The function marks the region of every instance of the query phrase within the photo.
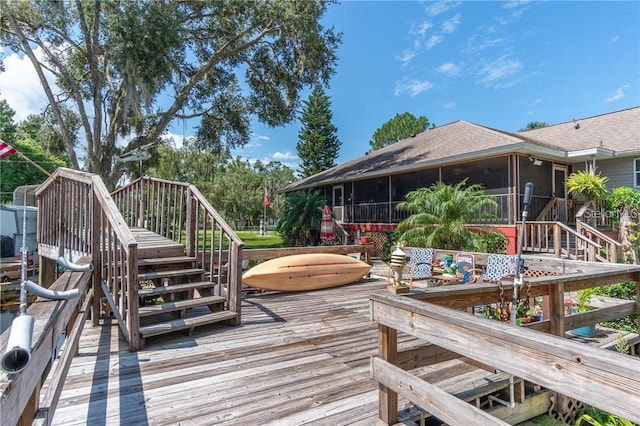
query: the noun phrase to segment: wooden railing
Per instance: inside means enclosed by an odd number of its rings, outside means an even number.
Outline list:
[[[4,374],[0,375],[0,403],[1,423],[5,425],[30,424],[39,425],[50,425],[63,385],[73,357],[76,355],[81,332],[88,316],[93,298],[93,291],[90,287],[91,272],[65,272],[48,288],[53,291],[64,291],[77,288],[81,296],[70,300],[54,301],[42,299],[28,307],[27,314],[34,318],[34,330],[32,339],[31,360],[22,372],[10,377]],[[11,331],[10,327],[0,337],[0,348],[5,349]],[[61,353],[58,344],[63,335],[65,340]],[[78,263],[85,265],[91,258],[81,258]]]
[[[240,298],[242,274],[242,252],[244,244],[231,228],[210,204],[194,185],[149,177],[143,177],[114,192],[112,196],[127,224],[132,227],[141,227],[185,245],[186,256],[195,257],[199,266],[207,269],[208,275],[212,283],[216,283],[215,294],[227,297],[228,310],[237,313],[236,322],[240,322],[241,302]],[[226,269],[226,274],[219,273],[223,265]]]
[[[112,307],[131,350],[138,350],[141,343],[139,333],[138,298],[137,243],[113,201],[106,187],[99,176],[70,169],[60,168],[36,192],[40,210],[38,229],[39,254],[43,259],[40,263],[40,278],[41,284],[52,282],[56,272],[55,259],[61,256],[73,261],[82,256],[91,256],[94,265],[93,280],[94,299],[92,320],[96,326],[100,317],[100,303],[103,296],[101,283],[105,283],[109,291],[109,297],[115,302]]]
[[[448,424],[508,424],[499,419],[508,419],[510,424],[519,423],[549,411],[551,394],[535,394],[533,398],[543,397],[547,400],[512,407],[498,407],[486,412],[445,392],[437,386],[421,379],[407,370],[458,357],[466,357],[492,371],[503,371],[559,394],[554,396],[556,402],[562,395],[640,423],[640,392],[640,359],[630,356],[572,341],[563,337],[566,330],[639,313],[640,303],[627,301],[580,314],[565,315],[564,294],[587,288],[640,279],[640,267],[627,265],[603,264],[527,258],[527,266],[566,272],[562,275],[526,279],[529,297],[546,297],[545,320],[520,327],[470,314],[474,306],[501,302],[501,294],[513,294],[513,282],[503,280],[502,287],[483,283],[470,285],[428,288],[406,295],[398,295],[382,292],[371,295],[371,318],[379,324],[379,355],[372,359],[371,368],[374,379],[379,382],[379,417],[385,424],[395,424],[398,414],[398,394]],[[400,331],[429,343],[402,351],[398,350],[398,335]]]
[[[616,263],[622,255],[622,244],[599,231],[599,230],[580,220],[576,220],[576,228],[577,232],[604,248],[595,256],[598,260]]]
[[[537,253],[550,253],[559,258],[563,257],[574,259],[593,261],[602,261],[603,257],[600,254],[601,245],[574,230],[561,222],[549,221],[529,221],[525,223],[523,241],[523,251]],[[522,232],[522,224],[517,224],[518,233]]]

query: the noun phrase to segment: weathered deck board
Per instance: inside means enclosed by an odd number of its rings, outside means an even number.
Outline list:
[[[95,424],[205,425],[218,424],[323,424],[330,425],[353,424],[372,425],[377,423],[378,399],[377,383],[370,378],[369,357],[377,353],[377,325],[369,320],[369,292],[384,291],[386,280],[373,279],[346,286],[312,292],[290,293],[267,293],[245,296],[243,303],[243,325],[239,327],[220,325],[197,329],[193,337],[182,334],[148,338],[146,349],[130,353],[116,326],[108,320],[99,328],[85,327],[78,355],[71,366],[54,419],[56,425]],[[436,382],[474,371],[475,367],[455,360],[419,369],[419,375]],[[400,347],[414,344],[412,337],[400,336]],[[405,408],[409,403],[401,398],[400,409]]]

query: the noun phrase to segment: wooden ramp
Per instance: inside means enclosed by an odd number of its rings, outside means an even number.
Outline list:
[[[146,348],[134,353],[129,351],[115,324],[109,318],[96,328],[86,327],[80,344],[79,355],[73,361],[54,419],[55,425],[96,424],[202,425],[223,424],[246,425],[296,425],[309,423],[321,425],[375,425],[378,417],[378,384],[370,378],[370,357],[378,351],[377,325],[369,320],[369,293],[386,290],[386,281],[377,277],[341,287],[300,293],[265,293],[245,296],[242,304],[243,316],[242,327],[232,327],[219,324],[200,329],[193,337],[176,334],[148,338]],[[461,361],[444,359],[443,363],[419,368],[420,376],[434,382],[448,381],[452,389],[461,389],[460,380],[478,381],[488,373]],[[412,338],[400,336],[401,347],[409,347],[416,343]],[[411,404],[401,398],[400,409],[410,408]]]

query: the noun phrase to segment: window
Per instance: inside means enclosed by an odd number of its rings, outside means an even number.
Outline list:
[[[640,159],[634,159],[634,186],[636,187],[640,187]]]

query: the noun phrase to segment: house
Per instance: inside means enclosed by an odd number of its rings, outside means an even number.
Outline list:
[[[571,224],[581,200],[572,200],[566,193],[566,179],[575,170],[594,170],[609,177],[608,190],[620,186],[640,187],[640,106],[628,109],[569,121],[538,129],[513,133],[491,128],[461,120],[429,130],[293,183],[282,190],[288,192],[303,189],[316,189],[321,191],[332,208],[337,221],[354,236],[358,229],[380,234],[386,230],[391,230],[407,216],[395,208],[408,192],[438,182],[454,184],[466,179],[469,184],[481,183],[488,194],[494,196],[499,205],[498,220],[493,224],[515,242],[516,223],[520,220],[524,186],[527,181],[534,184],[533,195],[528,218],[540,220],[553,220]]]

